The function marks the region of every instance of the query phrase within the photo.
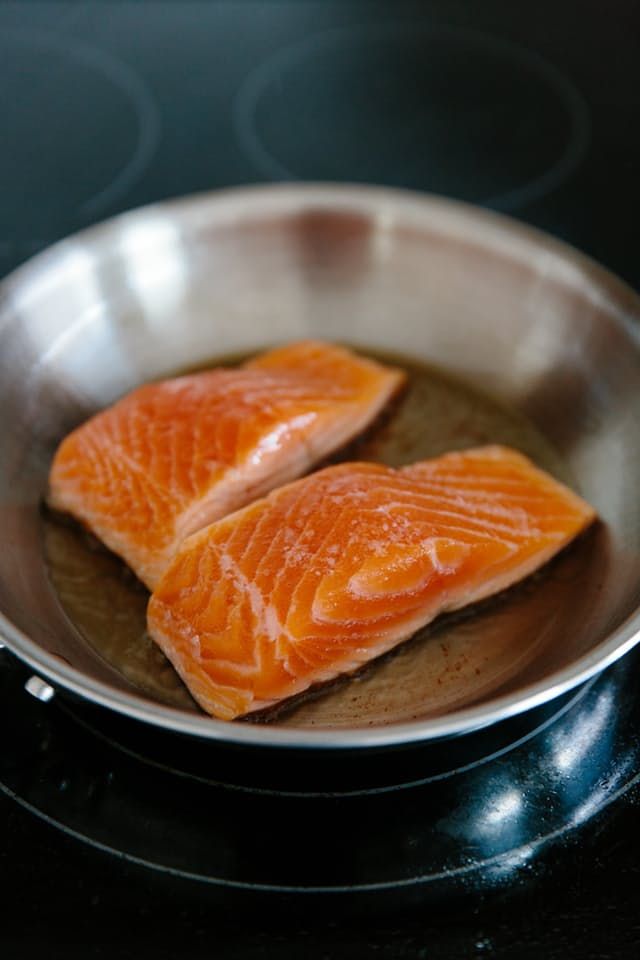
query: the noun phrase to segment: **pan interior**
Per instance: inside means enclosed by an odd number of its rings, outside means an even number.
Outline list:
[[[427,735],[433,718],[475,705],[478,724],[489,720],[496,697],[525,695],[536,684],[551,687],[582,658],[611,655],[611,634],[637,611],[640,579],[640,523],[637,488],[640,477],[640,350],[625,318],[638,310],[632,295],[605,274],[546,239],[454,205],[378,191],[302,188],[242,192],[151,208],[111,222],[50,251],[6,282],[0,325],[0,397],[6,418],[0,446],[0,610],[44,654],[43,673],[65,663],[116,692],[149,702],[149,720],[170,724],[165,704],[190,714],[197,710],[174,674],[143,634],[145,593],[114,559],[71,528],[42,516],[40,506],[53,449],[69,429],[140,382],[307,335],[339,340],[374,355],[392,356],[411,371],[411,387],[401,402],[351,454],[395,464],[482,442],[511,443],[578,489],[597,509],[602,521],[540,575],[464,616],[444,619],[359,676],[278,716],[265,729],[265,739],[274,727],[367,728],[418,721]],[[33,648],[10,636],[11,647],[33,659]]]
[[[422,719],[489,698],[492,693],[522,680],[527,670],[553,658],[562,646],[562,637],[575,623],[575,610],[586,584],[598,576],[602,555],[600,535],[592,530],[541,574],[497,598],[435,622],[388,656],[371,664],[363,672],[298,699],[277,713],[277,722],[289,726],[345,727]],[[44,511],[43,516],[43,545],[49,576],[66,615],[97,653],[142,691],[169,705],[186,709],[198,709],[170,664],[145,631],[148,591],[131,574],[126,565],[78,527]],[[564,482],[576,485],[565,464],[541,434],[526,418],[473,388],[408,358],[378,354],[375,358],[392,362],[408,371],[408,389],[369,432],[334,459],[374,460],[397,466],[457,449],[488,443],[500,443],[517,447]]]

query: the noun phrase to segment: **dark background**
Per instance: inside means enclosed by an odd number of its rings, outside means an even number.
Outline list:
[[[438,192],[497,207],[568,240],[637,285],[640,278],[638,263],[640,8],[637,2],[565,0],[535,2],[320,2],[94,2],[0,3],[0,58],[2,150],[0,154],[0,271],[5,272],[37,250],[68,233],[124,209],[187,192],[279,178],[372,181]],[[559,179],[531,197],[513,195],[551,171],[573,147],[577,154]]]
[[[359,2],[97,2],[0,4],[0,276],[59,238],[117,212],[175,195],[236,184],[283,179],[318,179],[375,182],[432,191],[492,207],[562,237],[640,288],[640,4],[633,2]],[[637,797],[634,792],[590,821],[569,846],[548,848],[535,870],[502,889],[476,889],[443,898],[418,888],[399,898],[241,896],[137,867],[60,833],[0,794],[0,942],[5,956],[94,957],[469,957],[632,958],[639,954]]]

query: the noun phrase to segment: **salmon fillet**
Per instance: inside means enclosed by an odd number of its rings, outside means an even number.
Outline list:
[[[50,473],[48,503],[55,509],[72,514],[126,562],[152,590],[180,542],[189,534],[306,472],[317,462],[346,443],[370,424],[404,380],[403,372],[360,357],[345,349],[316,341],[306,341],[269,351],[238,368],[213,370],[142,386],[68,435],[57,450]]]
[[[355,670],[399,644],[437,616],[495,594],[536,570],[567,544],[595,518],[594,510],[582,499],[513,450],[495,445],[446,455],[398,469],[370,463],[348,463],[330,467],[284,487],[187,539],[154,591],[148,609],[148,629],[204,710],[227,721],[269,707],[310,687]]]

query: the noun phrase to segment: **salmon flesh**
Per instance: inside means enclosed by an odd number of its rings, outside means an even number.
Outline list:
[[[205,711],[226,721],[271,707],[306,690],[356,670],[395,647],[440,614],[466,606],[505,589],[541,567],[595,519],[595,512],[584,500],[514,450],[496,445],[448,454],[398,469],[371,463],[347,463],[329,467],[276,490],[186,539],[154,590],[148,609],[148,629]]]
[[[67,435],[57,450],[50,473],[48,502],[54,509],[71,514],[120,556],[152,590],[181,542],[190,534],[301,475],[366,429],[405,380],[404,372],[363,358],[344,348],[316,341],[304,341],[267,352],[237,368],[221,368],[141,386]]]

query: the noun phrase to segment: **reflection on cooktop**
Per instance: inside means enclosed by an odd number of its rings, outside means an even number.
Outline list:
[[[625,794],[638,781],[640,702],[634,693],[640,653],[636,653],[578,691],[529,715],[468,736],[411,749],[361,754],[238,749],[168,734],[61,695],[46,706],[24,694],[25,668],[5,652],[0,655],[0,718],[6,729],[17,714],[22,720],[0,762],[0,788],[34,813],[78,839],[140,864],[185,877],[234,888],[299,892],[344,892],[401,889],[419,886],[424,893],[495,887],[534,867],[538,857],[551,843],[569,848],[580,827]],[[294,823],[314,824],[301,845]]]
[[[44,34],[5,30],[0,37],[0,81],[3,92],[3,125],[12,134],[4,138],[0,159],[0,180],[5,186],[0,214],[0,235],[11,239],[3,244],[26,256],[49,241],[54,223],[72,218],[76,228],[105,213],[145,171],[158,145],[161,121],[158,107],[140,78],[129,66],[95,47],[66,38],[65,42]],[[29,217],[23,216],[27,197]]]
[[[582,159],[589,141],[588,109],[579,92],[565,76],[539,56],[512,43],[472,31],[394,23],[374,26],[339,28],[317,34],[280,49],[250,72],[235,101],[234,116],[237,135],[261,175],[274,179],[358,180],[425,189],[510,212],[546,194],[568,178]]]

